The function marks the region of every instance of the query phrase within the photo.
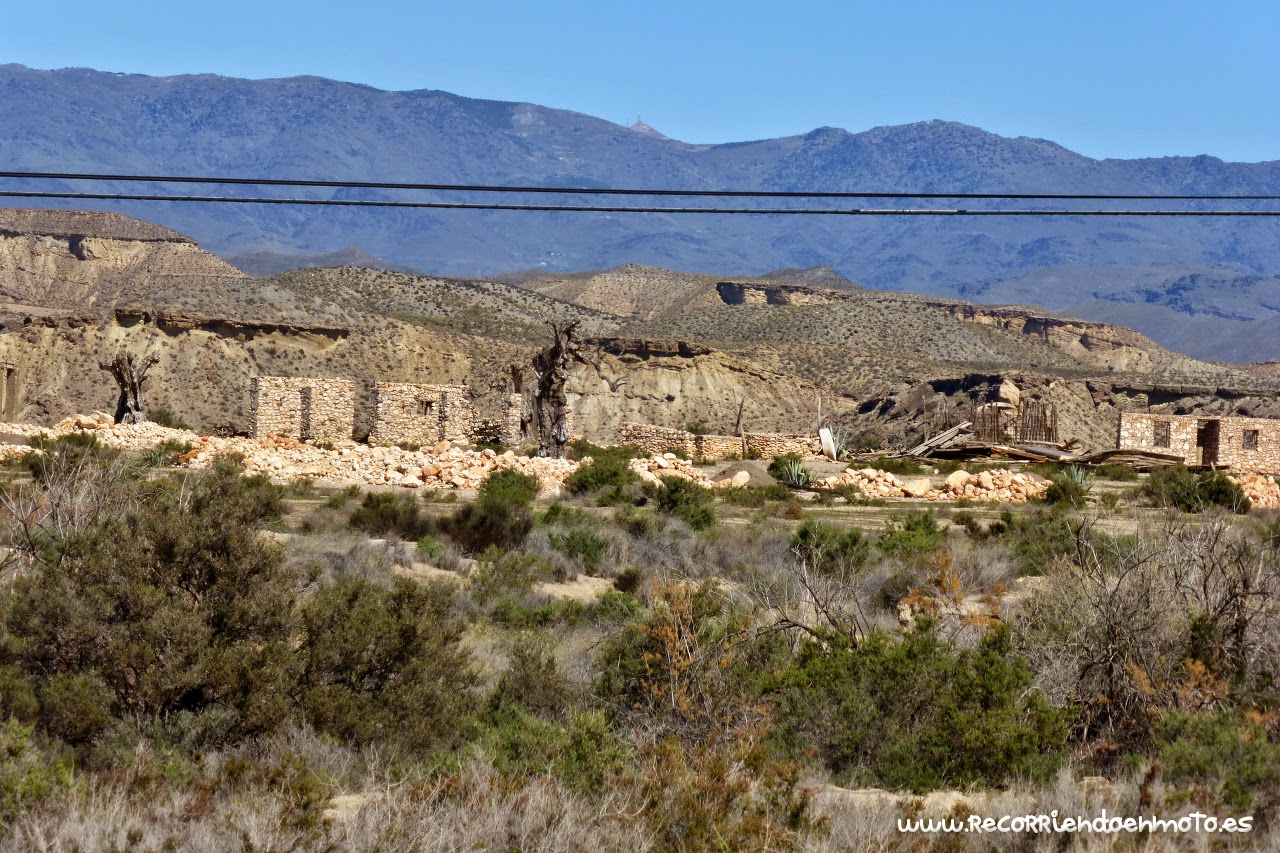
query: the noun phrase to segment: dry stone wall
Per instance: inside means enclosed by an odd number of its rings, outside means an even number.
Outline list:
[[[623,423],[619,429],[619,443],[625,445],[637,445],[648,454],[661,453],[675,448],[694,458],[719,459],[747,456],[768,459],[795,453],[805,458],[816,458],[821,456],[820,442],[817,436],[798,434],[748,433],[742,436],[695,435],[686,431],[645,424]]]
[[[623,445],[635,445],[648,454],[661,454],[669,450],[677,449],[687,454],[692,453],[692,435],[682,430],[638,423],[622,423],[619,428],[619,443]]]
[[[1280,473],[1280,420],[1255,418],[1231,417],[1221,419],[1218,433],[1217,464],[1234,470],[1259,472],[1271,474]],[[1246,437],[1249,432],[1253,434],[1250,438]]]
[[[1120,415],[1117,446],[1121,449],[1142,450],[1181,456],[1187,465],[1213,465],[1239,471],[1280,473],[1280,420],[1263,418],[1175,416],[1125,412]]]
[[[1118,448],[1144,451],[1181,456],[1188,465],[1198,465],[1197,438],[1197,418],[1122,412],[1119,421]],[[1168,444],[1158,440],[1157,433],[1164,429],[1166,424],[1168,431]]]
[[[335,442],[350,440],[353,432],[356,391],[355,384],[352,380],[298,377],[262,376],[253,378],[251,385],[253,433],[255,437],[279,436],[303,440]]]
[[[748,455],[757,456],[762,459],[771,459],[780,456],[794,454],[806,458],[821,458],[821,449],[819,436],[799,434],[746,433],[745,438]]]
[[[374,385],[374,418],[368,444],[385,446],[401,444],[422,445],[448,441],[469,441],[476,423],[475,414],[464,386],[379,382]]]

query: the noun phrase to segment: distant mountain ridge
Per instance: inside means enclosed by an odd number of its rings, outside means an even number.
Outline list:
[[[574,112],[528,104],[479,100],[439,91],[392,92],[315,77],[252,81],[208,75],[159,78],[77,69],[51,71],[0,65],[0,160],[10,169],[500,184],[521,183],[573,187],[960,192],[1020,192],[1280,195],[1280,163],[1227,163],[1209,156],[1116,160],[1092,160],[1045,139],[1006,138],[955,122],[930,121],[853,133],[827,126],[798,136],[715,145],[692,144]],[[1055,218],[942,218],[529,214],[469,211],[377,210],[120,202],[99,205],[177,229],[224,257],[303,258],[354,246],[393,267],[470,277],[531,268],[557,273],[634,263],[722,275],[759,275],[769,270],[827,265],[863,286],[948,295],[975,283],[1018,278],[1044,268],[1065,266],[1100,270],[1099,296],[1132,289],[1129,269],[1153,265],[1218,269],[1225,276],[1273,277],[1280,269],[1280,248],[1272,220]],[[396,192],[334,191],[344,198],[407,198]],[[1213,304],[1215,289],[1201,282],[1199,304]],[[1186,315],[1183,305],[1159,297],[1153,303]],[[1255,360],[1280,357],[1280,351],[1259,351]],[[1028,301],[1044,305],[1049,294],[1032,294]],[[888,206],[871,198],[859,206]],[[35,187],[10,180],[4,187]]]

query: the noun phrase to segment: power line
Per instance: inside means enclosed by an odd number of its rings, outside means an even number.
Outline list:
[[[134,175],[120,174],[0,171],[0,178],[163,183],[213,184],[352,189],[393,189],[450,192],[556,194],[587,195],[761,198],[834,198],[1038,200],[1265,201],[1280,200],[1280,195],[1117,194],[1017,193],[957,193],[838,191],[695,190],[628,188],[579,188],[540,186],[441,184],[398,182],[376,182],[226,177]]]
[[[753,215],[920,216],[1096,216],[1119,217],[1280,217],[1280,210],[1251,211],[1239,210],[1059,210],[1012,209],[996,210],[861,208],[844,209],[800,208],[730,208],[540,205],[488,203],[430,202],[215,196],[199,196],[23,191],[0,191],[0,197],[38,199],[180,202],[388,208],[445,209],[541,212],[678,214]]]

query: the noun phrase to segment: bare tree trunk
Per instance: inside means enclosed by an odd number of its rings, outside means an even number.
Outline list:
[[[100,362],[99,368],[111,373],[119,388],[119,397],[115,417],[116,423],[142,423],[147,421],[144,402],[143,385],[147,372],[158,360],[158,355],[152,354],[140,359],[128,353],[119,352],[111,362]]]
[[[565,386],[573,362],[588,363],[581,353],[576,335],[577,321],[562,326],[552,323],[553,340],[551,345],[535,355],[531,366],[538,381],[533,394],[534,413],[539,439],[539,455],[561,459],[569,437],[566,413],[568,404]]]

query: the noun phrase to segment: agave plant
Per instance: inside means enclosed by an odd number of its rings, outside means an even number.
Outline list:
[[[1066,473],[1069,479],[1078,485],[1086,495],[1090,492],[1093,484],[1094,477],[1092,473],[1082,466],[1078,465],[1072,465]]]
[[[831,440],[834,451],[834,457],[837,461],[842,459],[850,449],[850,439],[843,430],[839,429],[831,430]]]
[[[813,479],[813,473],[798,459],[793,459],[785,462],[782,466],[779,478],[785,485],[795,488],[799,488],[809,485]]]

